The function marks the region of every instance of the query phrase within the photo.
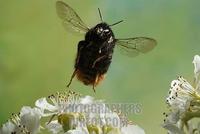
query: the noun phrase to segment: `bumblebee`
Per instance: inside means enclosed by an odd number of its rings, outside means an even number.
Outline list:
[[[79,41],[78,46],[77,54],[74,67],[74,71],[67,86],[68,88],[72,82],[73,78],[75,77],[86,85],[92,85],[94,92],[96,86],[103,80],[108,70],[111,63],[114,50],[115,46],[122,50],[126,54],[130,55],[134,57],[141,53],[145,53],[153,49],[156,45],[156,40],[146,37],[139,37],[119,39],[115,38],[115,36],[111,28],[113,26],[118,24],[122,22],[122,20],[110,25],[108,23],[104,22],[101,14],[100,9],[98,9],[101,21],[100,23],[91,28],[90,28],[85,24],[74,10],[70,6],[65,3],[61,1],[56,1],[56,7],[58,16],[62,19],[64,27],[69,31],[79,33],[85,34],[84,40]]]

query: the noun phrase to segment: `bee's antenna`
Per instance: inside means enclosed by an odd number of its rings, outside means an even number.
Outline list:
[[[99,8],[98,9],[99,15],[102,22],[103,22],[103,20],[101,12]]]
[[[113,26],[118,24],[124,21],[122,20],[119,21],[113,24],[112,24],[108,26]]]

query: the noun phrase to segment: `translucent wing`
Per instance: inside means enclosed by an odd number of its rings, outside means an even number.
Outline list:
[[[156,40],[152,39],[153,38],[141,37],[137,37],[133,38],[121,39],[116,39],[116,44],[123,54],[125,54],[132,57],[138,56],[141,53],[146,53],[152,50],[156,45]]]
[[[63,24],[66,29],[67,30],[71,32],[84,33],[86,33],[89,29],[84,23],[74,10],[68,5],[61,1],[57,1],[56,4],[57,13],[59,17],[63,20]]]

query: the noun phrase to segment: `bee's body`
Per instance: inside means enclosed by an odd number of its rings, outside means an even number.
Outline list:
[[[76,58],[75,69],[77,78],[82,81],[85,85],[91,85],[95,86],[102,80],[110,65],[112,58],[113,50],[115,45],[114,40],[114,35],[112,31],[106,23],[100,23],[93,28],[88,31],[85,36],[85,40],[80,41],[78,45],[78,53]]]
[[[94,86],[97,86],[100,81],[103,80],[104,76],[108,70],[111,63],[114,47],[118,46],[124,53],[134,57],[142,53],[146,53],[154,48],[156,44],[156,40],[146,37],[140,37],[128,38],[116,39],[110,27],[122,22],[122,20],[110,25],[109,25],[103,21],[100,10],[98,8],[101,21],[102,22],[98,24],[92,28],[88,28],[78,15],[70,6],[65,3],[61,1],[56,1],[56,7],[58,15],[63,21],[64,27],[69,31],[80,33],[85,33],[85,40],[80,41],[78,44],[78,50],[77,54],[74,68],[75,68],[67,87],[69,87],[72,81],[75,76],[86,85],[92,85],[95,92]]]

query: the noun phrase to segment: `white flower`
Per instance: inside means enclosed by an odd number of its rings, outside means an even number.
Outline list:
[[[47,98],[42,98],[36,101],[35,105],[39,108],[44,112],[43,117],[55,115],[57,116],[57,119],[52,121],[51,120],[49,124],[47,124],[47,128],[53,133],[67,132],[72,129],[75,130],[81,126],[82,127],[86,127],[86,116],[90,117],[89,116],[89,111],[86,111],[90,105],[91,104],[93,103],[93,98],[89,96],[83,97],[81,99],[80,94],[75,93],[75,92],[70,91],[68,92],[60,93],[58,92],[54,95],[49,96],[48,98],[50,99],[50,103],[45,99]],[[87,109],[84,108],[85,105],[87,105]],[[79,131],[81,130],[76,130]]]
[[[105,103],[101,100],[95,100],[93,97],[89,96],[82,97],[78,94],[70,91],[66,93],[57,93],[56,95],[52,95],[49,97],[50,101],[49,103],[46,98],[42,98],[36,101],[35,105],[39,108],[44,112],[43,115],[44,117],[49,116],[56,115],[57,118],[55,120],[51,120],[46,126],[49,130],[50,131],[55,134],[57,133],[74,134],[144,134],[144,131],[142,129],[135,125],[131,125],[127,118],[120,113],[118,112],[114,112],[107,107]]]
[[[55,114],[59,114],[67,112],[76,112],[78,111],[74,111],[76,107],[74,106],[77,104],[79,104],[80,100],[80,95],[75,93],[75,92],[70,91],[68,92],[60,93],[58,92],[54,95],[52,95],[48,97],[51,101],[51,103],[47,102],[46,98],[42,98],[38,99],[35,103],[35,105],[43,111],[44,111],[43,117],[44,116],[50,116]]]
[[[49,123],[46,123],[46,127],[51,133],[56,134],[60,133],[61,134],[144,134],[144,130],[142,130],[139,126],[131,124],[127,117],[120,112],[113,111],[109,109],[105,103],[101,100],[96,100],[90,96],[80,97],[80,95],[70,91],[67,93],[58,93],[49,97],[50,101],[49,103],[46,98],[42,98],[36,101],[35,106],[36,104],[37,108],[33,108],[26,106],[22,108],[19,114],[13,114],[11,118],[0,128],[0,134],[37,134],[40,130],[40,121],[42,117],[50,117]],[[56,117],[56,119],[53,118]]]
[[[38,132],[40,127],[40,119],[42,114],[41,110],[37,108],[33,108],[26,106],[27,107],[23,107],[21,110],[20,114],[21,124],[26,126],[27,130],[32,133],[33,133],[33,134]]]
[[[66,93],[57,93],[56,95],[52,95],[48,97],[50,99],[51,103],[50,103],[45,99],[47,98],[42,98],[36,101],[35,105],[39,108],[43,110],[44,112],[43,116],[50,116],[55,114],[60,115],[65,115],[68,113],[83,113],[83,114],[87,119],[87,123],[90,124],[96,123],[100,125],[111,125],[111,122],[107,120],[113,118],[117,118],[116,114],[112,113],[111,110],[109,110],[103,102],[99,100],[94,100],[94,98],[90,96],[80,97],[80,95],[70,91]]]
[[[199,96],[195,89],[182,77],[178,77],[178,79],[177,80],[173,80],[171,83],[171,87],[169,91],[169,95],[166,100],[168,105],[173,109],[177,109],[181,111],[182,112],[186,112],[184,111],[188,110],[189,106],[190,106],[190,102],[196,98],[199,98]]]
[[[13,113],[11,119],[7,120],[9,121],[3,125],[0,131],[0,134],[28,134],[29,132],[24,125],[21,124],[21,120],[19,116],[20,115],[14,114]]]
[[[199,55],[195,55],[193,60],[194,68],[194,73],[196,88],[197,90],[200,94],[200,81],[199,76],[200,78],[199,74],[200,76],[200,56]]]
[[[168,130],[168,133],[173,134],[182,134],[184,133],[184,129],[186,126],[187,130],[190,126],[188,123],[189,120],[195,117],[199,117],[200,109],[200,83],[199,79],[200,71],[200,58],[197,54],[195,57],[194,55],[193,65],[194,63],[194,71],[195,83],[194,87],[186,80],[182,77],[178,77],[178,79],[172,81],[171,84],[171,89],[170,87],[168,98],[167,96],[166,101],[170,109],[170,113],[168,114],[163,114],[166,116],[164,122],[163,127]]]
[[[18,134],[25,133],[29,133],[34,134],[38,132],[40,127],[40,119],[42,114],[40,110],[41,109],[35,108],[31,108],[26,106],[22,108],[19,114],[13,114],[11,118],[8,122],[4,124],[0,130],[0,134],[9,134],[14,133]]]

